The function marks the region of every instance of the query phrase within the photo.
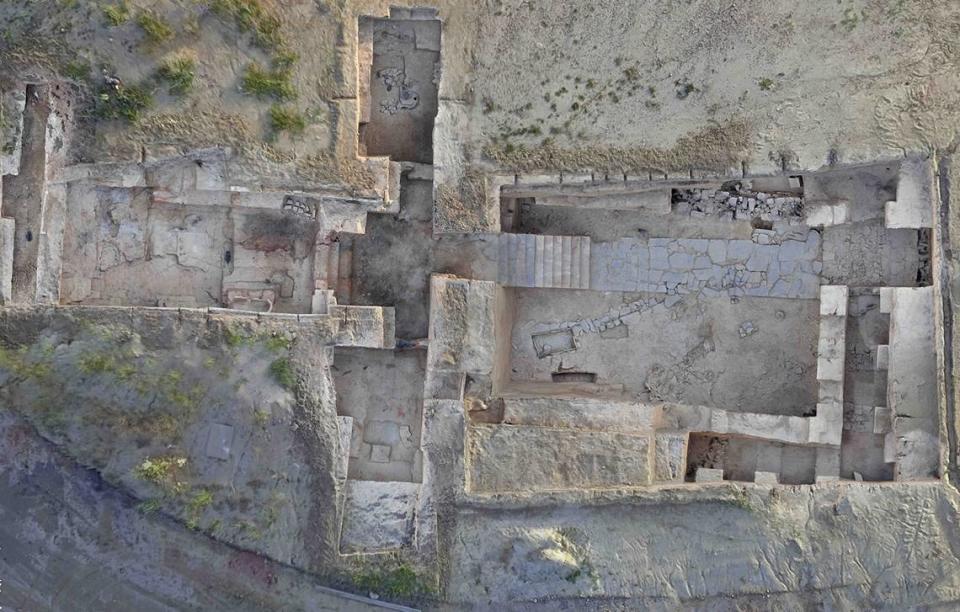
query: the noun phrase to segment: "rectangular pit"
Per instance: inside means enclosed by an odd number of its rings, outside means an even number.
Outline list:
[[[335,349],[333,373],[337,397],[337,414],[353,417],[353,429],[348,470],[349,478],[358,480],[420,482],[421,478],[420,442],[424,376],[426,355],[422,350],[398,351],[350,348]]]
[[[361,156],[387,156],[396,161],[410,161],[430,164],[433,158],[432,132],[438,105],[438,97],[441,23],[437,20],[380,19],[361,17],[358,24],[360,56],[360,97],[361,115],[358,128]]]

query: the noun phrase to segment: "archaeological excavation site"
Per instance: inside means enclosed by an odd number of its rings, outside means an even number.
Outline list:
[[[957,610],[960,606],[960,447],[957,435],[960,268],[960,6],[955,3],[849,0],[800,8],[790,2],[630,2],[290,0],[8,0],[0,9],[0,609],[17,611],[326,610]]]

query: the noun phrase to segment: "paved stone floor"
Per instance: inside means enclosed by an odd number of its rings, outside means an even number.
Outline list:
[[[721,295],[813,299],[817,296],[822,265],[820,261],[820,233],[813,230],[802,230],[779,237],[774,233],[755,234],[754,240],[725,240],[654,238],[645,241],[640,239],[624,239],[607,243],[593,243],[591,259],[591,288],[599,290],[644,291],[681,294],[702,293],[707,296]],[[762,243],[770,240],[782,240],[780,244]]]

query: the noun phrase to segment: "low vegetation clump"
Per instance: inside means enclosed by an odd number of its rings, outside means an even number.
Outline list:
[[[282,333],[273,333],[265,337],[264,344],[267,349],[273,352],[279,352],[284,350],[288,350],[292,347],[293,341],[290,337]]]
[[[254,44],[263,49],[272,50],[282,46],[283,42],[280,30],[281,23],[277,17],[264,9],[259,0],[213,0],[210,6],[211,12],[225,19],[234,19],[240,31],[252,33]]]
[[[10,371],[16,376],[24,378],[37,380],[46,378],[51,372],[50,364],[44,360],[33,360],[28,357],[27,352],[27,347],[25,346],[17,350],[6,349],[0,345],[0,369]]]
[[[79,369],[86,374],[96,374],[112,372],[118,368],[116,362],[111,355],[100,353],[92,353],[81,356],[79,360]]]
[[[103,10],[104,16],[108,24],[115,27],[123,24],[129,19],[130,15],[129,8],[126,1],[123,1],[118,4],[112,5],[107,5],[103,6]]]
[[[271,129],[275,132],[289,132],[293,134],[300,134],[305,130],[306,122],[302,114],[295,110],[274,104],[269,111]]]
[[[158,68],[157,76],[168,85],[168,90],[171,94],[178,95],[184,95],[192,86],[196,72],[196,62],[192,57],[186,56],[177,56],[163,61]]]
[[[253,63],[247,66],[242,82],[242,87],[245,92],[263,98],[271,97],[281,101],[295,98],[296,94],[291,79],[290,70],[275,67],[271,69],[267,69],[257,63]]]
[[[155,498],[156,499],[149,499],[142,502],[137,505],[137,509],[144,514],[151,514],[161,510],[164,500]]]
[[[143,31],[146,38],[150,43],[159,44],[167,41],[174,37],[174,32],[170,25],[160,16],[152,12],[142,12],[137,18],[137,23]]]
[[[189,528],[194,529],[198,528],[199,524],[199,519],[202,514],[213,502],[213,496],[211,492],[205,489],[201,489],[193,494],[187,502],[186,507],[187,519],[186,523]]]
[[[89,76],[91,68],[87,62],[78,60],[69,63],[64,66],[63,71],[64,76],[77,81],[85,81]]]
[[[296,53],[288,50],[280,50],[272,57],[271,64],[274,70],[281,71],[288,71],[292,69],[299,57]]]
[[[157,486],[167,491],[180,492],[185,485],[177,478],[187,463],[187,458],[178,456],[166,456],[164,457],[148,457],[134,469],[134,474],[141,479]]]
[[[246,343],[249,338],[249,336],[242,328],[226,323],[223,328],[224,340],[227,345],[232,348],[237,348]]]
[[[270,421],[271,415],[270,411],[265,409],[256,409],[253,413],[253,419],[255,424],[261,427],[265,427]]]
[[[117,88],[105,88],[101,90],[98,98],[97,113],[100,117],[110,119],[122,119],[132,122],[136,122],[144,111],[150,108],[153,104],[153,98],[151,92],[142,86],[121,86]]]
[[[389,571],[371,571],[358,573],[353,576],[353,580],[357,587],[363,590],[391,598],[407,598],[419,594],[429,592],[429,588],[423,583],[415,571],[407,565],[403,564]]]
[[[270,372],[276,382],[286,389],[290,390],[296,388],[297,378],[296,373],[289,359],[285,358],[281,358],[272,362],[270,366]]]
[[[682,100],[686,99],[690,94],[699,91],[695,86],[684,78],[685,79],[679,79],[675,81],[676,91],[676,97]]]

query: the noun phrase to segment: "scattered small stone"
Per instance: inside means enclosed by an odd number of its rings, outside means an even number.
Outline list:
[[[742,323],[739,329],[739,334],[742,339],[753,334],[757,332],[758,328],[754,324],[752,321],[746,321]]]

